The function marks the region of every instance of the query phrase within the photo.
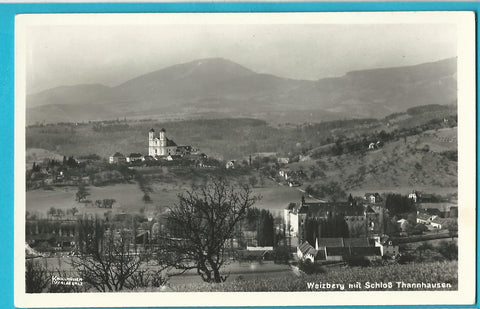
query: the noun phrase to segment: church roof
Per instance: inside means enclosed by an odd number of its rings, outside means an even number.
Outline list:
[[[177,144],[172,140],[167,138],[167,146],[177,146]]]
[[[163,128],[159,131],[163,132],[166,132],[165,128]]]
[[[148,131],[150,132],[154,132],[156,131],[152,128]]]

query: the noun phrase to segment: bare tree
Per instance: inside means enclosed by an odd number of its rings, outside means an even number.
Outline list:
[[[232,237],[236,226],[246,215],[247,210],[261,197],[252,196],[251,190],[248,185],[230,186],[223,177],[208,181],[205,185],[198,187],[179,195],[179,202],[170,209],[166,219],[167,225],[166,234],[162,237],[158,258],[163,262],[184,272],[190,270],[196,270],[204,281],[217,283],[225,281],[229,275],[221,274],[221,269],[225,263],[224,255],[226,241]]]
[[[50,280],[48,270],[37,262],[29,259],[26,263],[25,281],[26,287],[25,285],[26,293],[40,293],[45,291],[49,284]]]
[[[130,246],[130,240],[128,236],[125,232],[121,232],[120,235],[115,235],[115,231],[111,231],[102,241],[102,245],[95,250],[84,251],[78,256],[72,258],[72,264],[82,278],[84,282],[91,285],[97,290],[102,292],[111,291],[119,291],[126,287],[127,281],[139,268],[142,262],[142,257],[134,253]]]

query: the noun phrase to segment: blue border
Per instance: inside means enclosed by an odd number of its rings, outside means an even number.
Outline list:
[[[367,3],[349,2],[337,3],[332,2],[324,3],[312,3],[300,2],[298,3],[83,3],[15,3],[0,3],[0,144],[2,148],[4,162],[0,174],[0,202],[2,222],[0,226],[0,234],[3,241],[0,256],[0,308],[14,308],[13,291],[13,258],[14,204],[14,80],[14,20],[16,14],[33,13],[130,13],[153,12],[303,12],[348,11],[352,12],[361,11],[474,11],[478,17],[480,10],[480,2],[383,2]],[[438,308],[441,306],[344,306],[339,308]],[[480,308],[478,299],[474,305],[464,305],[442,306],[442,308]],[[476,28],[477,32],[477,44],[480,27],[477,20]],[[477,244],[480,234],[477,229]],[[292,308],[313,308],[311,307],[288,307]],[[479,264],[477,260],[477,278]],[[480,291],[477,284],[477,296]],[[477,57],[480,55],[477,46]],[[480,252],[477,245],[477,256]],[[477,65],[477,75],[480,73]],[[479,131],[477,126],[476,130],[477,136]],[[477,212],[477,222],[480,217]],[[479,187],[477,182],[477,193]],[[479,84],[477,80],[477,90]]]

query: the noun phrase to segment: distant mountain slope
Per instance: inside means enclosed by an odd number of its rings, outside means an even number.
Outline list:
[[[65,86],[61,86],[43,91],[36,94],[27,96],[27,108],[33,108],[48,105],[81,105],[88,102],[95,102],[100,103],[106,100],[112,100],[108,97],[111,95],[111,88],[100,84],[81,84],[83,85]]]
[[[323,79],[317,81],[297,80],[283,78],[267,74],[259,74],[231,61],[219,58],[195,60],[194,61],[169,67],[137,77],[115,87],[91,85],[63,86],[27,96],[27,123],[111,119],[119,117],[146,117],[180,118],[203,117],[217,113],[222,117],[244,116],[275,120],[280,116],[284,121],[289,121],[288,112],[295,112],[294,122],[319,112],[324,112],[328,118],[319,120],[362,117],[382,117],[394,112],[403,111],[409,107],[430,104],[456,104],[456,58],[414,66],[358,71],[347,73],[344,77]]]

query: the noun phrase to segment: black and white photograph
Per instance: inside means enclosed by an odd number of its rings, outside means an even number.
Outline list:
[[[475,64],[474,13],[465,12],[348,13],[31,14],[17,16],[15,32],[15,272],[16,302],[29,307],[115,306],[264,305],[319,305],[394,304],[474,303],[475,285]]]

